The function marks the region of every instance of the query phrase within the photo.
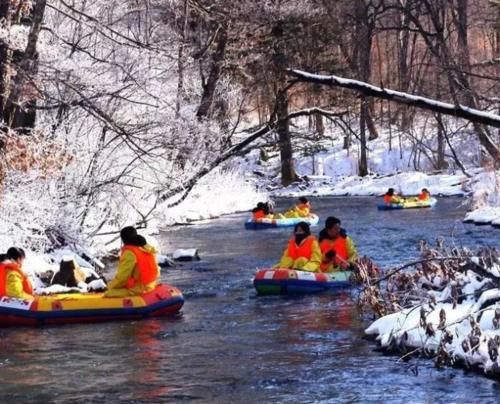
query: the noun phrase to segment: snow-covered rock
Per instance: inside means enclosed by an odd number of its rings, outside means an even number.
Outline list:
[[[198,255],[198,250],[194,248],[190,248],[192,249],[178,249],[174,251],[173,255],[172,255],[174,260],[179,261],[187,261],[200,260],[199,253]]]
[[[467,213],[464,219],[464,222],[473,223],[480,225],[489,224],[494,221],[496,222],[500,221],[500,207],[484,206],[486,207],[479,208],[473,211]]]

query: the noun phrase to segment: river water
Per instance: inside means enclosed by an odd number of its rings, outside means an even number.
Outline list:
[[[186,302],[180,315],[172,318],[125,322],[60,326],[35,329],[17,328],[0,330],[0,402],[7,402],[209,402],[387,402],[406,403],[498,402],[500,384],[476,374],[452,369],[436,370],[428,360],[398,361],[397,357],[384,355],[374,350],[375,344],[362,338],[366,323],[362,322],[348,294],[295,297],[257,297],[251,281],[256,268],[273,264],[279,258],[290,234],[290,229],[247,231],[242,225],[248,214],[233,214],[207,223],[176,227],[160,235],[163,251],[192,247],[198,248],[203,260],[166,270],[162,274],[162,279],[179,287],[184,293]],[[433,210],[377,211],[375,198],[322,198],[312,200],[315,210],[323,220],[329,215],[338,216],[356,243],[361,254],[370,256],[384,268],[418,257],[417,244],[421,238],[433,242],[439,236],[456,245],[500,245],[500,230],[461,224],[464,211],[461,198],[441,199]],[[293,202],[285,199],[278,202],[278,208],[284,208]]]

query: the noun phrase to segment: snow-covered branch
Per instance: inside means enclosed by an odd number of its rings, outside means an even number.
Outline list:
[[[348,79],[332,75],[328,76],[324,75],[313,74],[299,70],[293,69],[287,69],[288,74],[296,78],[300,81],[315,83],[350,89],[361,93],[365,95],[388,100],[448,115],[454,116],[483,124],[500,128],[500,116],[495,114],[467,107],[463,105],[456,105],[435,100],[430,98],[414,95],[407,93],[379,87],[358,80]]]

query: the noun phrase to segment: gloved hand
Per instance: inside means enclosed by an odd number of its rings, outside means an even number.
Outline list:
[[[329,250],[325,255],[326,260],[324,261],[329,262],[334,260],[336,256],[336,252],[333,250]]]

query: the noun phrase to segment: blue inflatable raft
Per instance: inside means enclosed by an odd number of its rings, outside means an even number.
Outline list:
[[[258,271],[254,278],[253,283],[258,293],[263,295],[278,294],[308,294],[329,291],[336,291],[348,288],[352,286],[350,279],[352,272],[348,271],[329,273],[315,273],[290,269],[273,268],[275,269],[263,269]]]
[[[311,225],[315,225],[319,223],[319,218],[316,214],[312,214],[307,217],[292,218],[274,219],[269,219],[265,218],[254,220],[252,218],[248,219],[245,223],[245,228],[249,230],[255,230],[271,228],[286,227],[296,226],[295,225],[300,222],[305,222]]]
[[[437,199],[431,198],[427,201],[407,200],[399,204],[387,204],[383,203],[378,205],[377,206],[379,210],[391,210],[410,209],[427,208],[431,208],[437,203]]]

